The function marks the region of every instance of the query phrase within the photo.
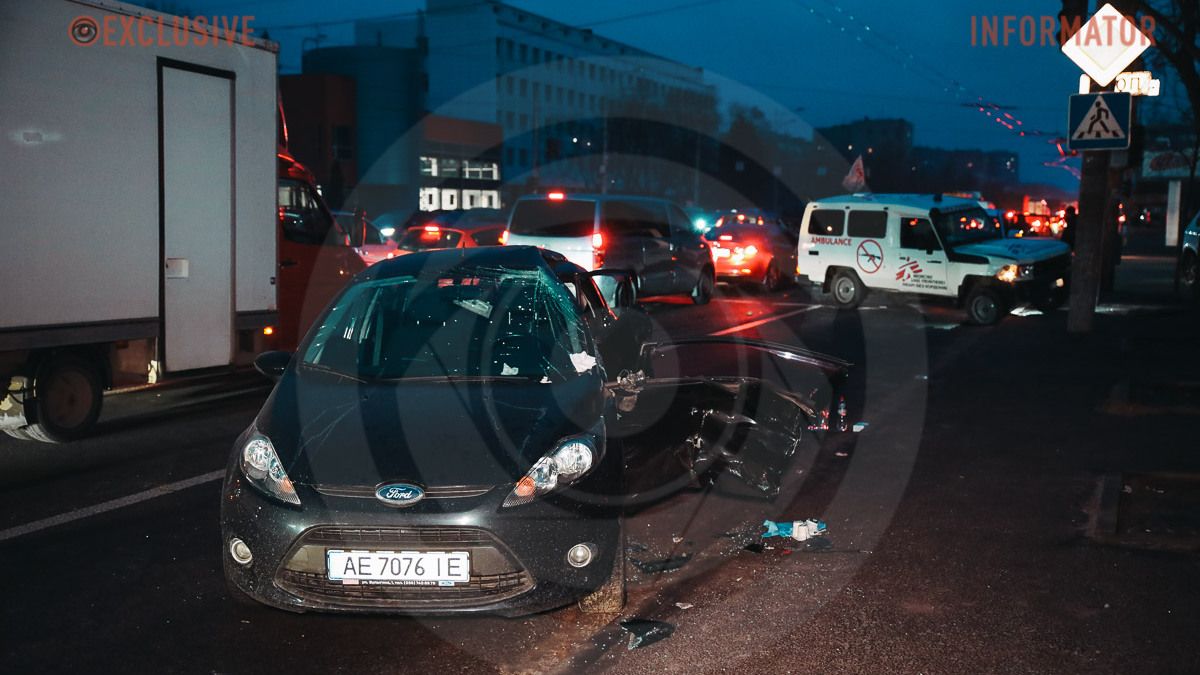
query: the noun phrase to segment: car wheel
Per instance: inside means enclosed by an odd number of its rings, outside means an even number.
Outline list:
[[[69,354],[56,354],[42,364],[35,379],[35,398],[27,409],[31,423],[22,430],[32,439],[47,442],[65,442],[85,436],[98,419],[102,403],[102,386],[100,373],[91,361]]]
[[[24,428],[4,429],[6,434],[16,439],[28,441],[35,439],[28,434]]]
[[[784,278],[774,259],[768,265],[762,281],[762,286],[765,291],[772,292],[779,290],[783,286]]]
[[[848,270],[839,270],[834,276],[830,284],[830,291],[835,304],[842,308],[853,309],[860,305],[865,294],[865,289],[855,272]]]
[[[705,268],[701,272],[696,284],[692,290],[690,296],[694,304],[699,305],[706,305],[711,299],[715,283],[714,271],[710,268]]]
[[[626,579],[625,572],[626,554],[625,547],[624,526],[622,522],[616,542],[617,548],[609,578],[604,584],[588,595],[578,601],[578,606],[583,613],[618,613],[624,608],[626,596]]]
[[[1188,252],[1185,255],[1181,268],[1181,282],[1186,298],[1195,301],[1200,301],[1200,258],[1195,254]]]
[[[973,288],[968,295],[966,302],[967,317],[970,323],[977,325],[992,325],[998,322],[1004,315],[1004,303],[996,291],[985,286],[980,285]]]

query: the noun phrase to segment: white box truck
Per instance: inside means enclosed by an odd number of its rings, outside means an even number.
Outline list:
[[[69,0],[0,0],[0,283],[0,429],[19,438],[59,441],[85,434],[99,415],[103,389],[116,385],[155,382],[167,376],[246,363],[258,349],[264,328],[276,321],[277,48],[271,43],[250,39],[123,3]]]

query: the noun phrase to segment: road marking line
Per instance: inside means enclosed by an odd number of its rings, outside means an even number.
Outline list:
[[[709,334],[709,336],[722,336],[747,330],[769,323],[780,320],[811,311],[818,308],[817,306],[808,306],[803,308],[796,310],[737,325],[718,331]]]
[[[104,502],[93,506],[73,510],[63,514],[42,519],[0,531],[0,542],[118,509],[213,481],[223,477],[226,472],[222,469],[179,481],[158,486],[138,493]]]
[[[747,298],[714,298],[712,302],[721,303],[730,303],[753,304],[776,307],[808,307],[816,305],[810,302],[786,301],[766,301]]]

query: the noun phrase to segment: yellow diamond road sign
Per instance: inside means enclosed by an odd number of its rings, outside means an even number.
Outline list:
[[[1061,50],[1100,86],[1107,86],[1151,44],[1150,38],[1138,28],[1136,24],[1109,4],[1105,4],[1070,38],[1063,45]]]

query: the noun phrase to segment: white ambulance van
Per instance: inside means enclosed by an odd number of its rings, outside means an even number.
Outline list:
[[[1026,301],[1044,310],[1055,308],[1065,300],[1070,263],[1069,247],[1058,240],[1036,238],[1005,238],[1003,227],[974,200],[936,195],[889,194],[858,194],[821,199],[807,204],[798,247],[797,281],[818,284],[839,307],[852,308],[859,305],[868,291],[891,291],[952,299],[965,309],[972,324],[995,324],[1015,305]]]

